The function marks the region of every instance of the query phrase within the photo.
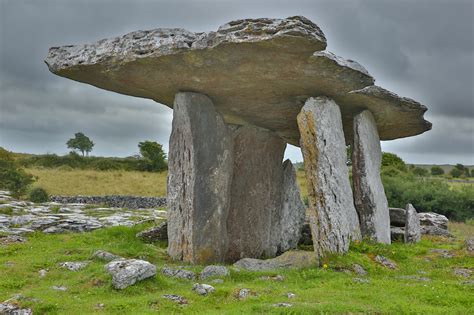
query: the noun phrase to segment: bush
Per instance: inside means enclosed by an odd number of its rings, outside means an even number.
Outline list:
[[[458,178],[462,176],[463,175],[463,171],[458,168],[454,168],[450,171],[450,175],[455,178]]]
[[[23,195],[26,191],[28,187],[34,180],[33,176],[20,169],[14,159],[12,154],[6,150],[0,147],[0,189],[9,190],[14,197],[18,198]]]
[[[35,203],[40,203],[47,202],[49,199],[48,192],[47,194],[46,190],[40,187],[39,187],[32,189],[29,193],[29,200]]]
[[[431,169],[431,175],[438,176],[438,175],[442,175],[444,174],[444,170],[441,167],[437,166],[433,166]]]
[[[416,167],[412,170],[413,174],[414,174],[418,176],[427,176],[428,174],[428,170],[425,169],[420,167]]]
[[[383,152],[382,157],[382,167],[392,167],[396,168],[401,171],[405,172],[407,171],[407,167],[404,161],[399,157],[395,154],[386,152]]]

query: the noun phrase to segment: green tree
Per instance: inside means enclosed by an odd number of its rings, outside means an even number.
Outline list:
[[[418,176],[427,176],[428,174],[428,170],[420,167],[416,167],[412,170],[413,174],[414,174]]]
[[[459,169],[459,168],[454,167],[450,172],[450,175],[455,178],[461,177],[463,175],[464,171]]]
[[[435,176],[442,175],[445,173],[444,171],[441,167],[437,166],[433,166],[431,169],[431,174]]]
[[[383,152],[382,157],[382,166],[385,167],[393,167],[401,171],[405,172],[407,171],[407,167],[404,161],[399,157],[395,154],[386,152]]]
[[[25,193],[28,187],[34,180],[33,176],[27,173],[18,166],[12,154],[8,151],[0,147],[0,189],[4,189],[10,191],[14,197],[19,197]]]
[[[77,132],[79,133],[76,133],[74,138],[69,139],[66,144],[68,148],[73,149],[79,150],[82,154],[83,157],[86,152],[87,156],[88,156],[90,151],[91,152],[94,145],[94,144],[90,139],[90,138],[86,136],[81,132]]]
[[[163,149],[162,145],[154,141],[143,141],[138,144],[139,149],[142,160],[140,164],[140,168],[141,170],[158,172],[167,169],[166,155]]]

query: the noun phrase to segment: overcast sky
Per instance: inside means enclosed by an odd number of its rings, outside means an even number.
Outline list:
[[[433,123],[433,129],[419,136],[391,141],[382,142],[383,150],[396,153],[409,163],[453,163],[474,164],[474,23],[473,0],[351,1],[296,1],[219,1],[83,0],[0,0],[0,146],[19,152],[64,154],[68,152],[65,143],[75,132],[82,131],[96,143],[92,154],[107,156],[126,156],[138,153],[137,142],[145,140],[154,140],[164,144],[167,151],[171,124],[172,112],[169,108],[149,100],[125,96],[53,75],[43,62],[49,47],[70,44],[83,44],[133,31],[165,27],[181,27],[193,31],[211,31],[234,19],[265,17],[280,18],[296,15],[303,15],[319,25],[327,37],[329,50],[344,57],[358,61],[376,78],[376,84],[403,96],[410,97],[426,105],[429,109],[425,117]],[[294,161],[302,161],[299,149],[289,146],[286,155]]]

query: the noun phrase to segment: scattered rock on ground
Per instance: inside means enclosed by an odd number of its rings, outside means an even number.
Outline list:
[[[289,292],[288,291],[287,296],[290,300],[291,299],[296,297],[296,294]]]
[[[166,294],[161,297],[174,301],[178,304],[182,305],[184,304],[188,304],[188,301],[183,297],[179,295],[171,294]]]
[[[4,302],[0,304],[0,314],[11,315],[32,315],[33,313],[31,309],[27,308],[22,309],[17,304]]]
[[[262,280],[268,280],[279,281],[283,281],[285,280],[284,276],[280,275],[275,275],[277,276],[263,276],[259,278]]]
[[[292,307],[292,304],[284,302],[280,302],[282,303],[278,303],[272,304],[272,306],[277,307]]]
[[[16,243],[21,243],[26,242],[26,240],[25,238],[18,235],[8,235],[4,236],[0,236],[0,244],[5,245]]]
[[[132,259],[127,260],[116,260],[109,263],[105,266],[106,271],[112,275],[112,282],[113,286],[117,289],[123,289],[129,286],[134,284],[139,281],[152,277],[156,275],[156,266],[144,260]]]
[[[463,268],[455,268],[453,272],[456,276],[461,276],[467,278],[469,278],[473,272],[471,269]]]
[[[452,258],[455,256],[448,251],[449,250],[443,249],[431,249],[430,252],[433,253],[439,254],[441,257],[446,258]]]
[[[180,269],[175,269],[167,267],[163,267],[161,271],[163,275],[170,277],[172,277],[182,279],[192,280],[196,279],[196,276],[194,272],[188,270]]]
[[[317,261],[316,256],[314,252],[304,251],[289,251],[275,258],[263,260],[261,259],[245,258],[238,261],[234,263],[234,267],[251,271],[265,271],[272,270],[280,268],[302,268],[316,265]]]
[[[42,269],[38,271],[39,277],[42,278],[43,278],[47,275],[48,271],[47,269]]]
[[[86,267],[86,266],[90,263],[86,261],[84,262],[65,262],[59,263],[59,266],[71,271],[77,271],[82,269]]]
[[[352,267],[353,270],[356,274],[361,275],[367,275],[367,272],[361,265],[357,264],[353,264]]]
[[[474,238],[469,238],[471,239],[466,239],[464,243],[465,245],[466,250],[469,252],[474,252]]]
[[[160,225],[149,228],[136,234],[136,237],[147,243],[152,243],[161,240],[166,241],[168,240],[167,227],[167,222],[165,221],[160,224]]]
[[[423,282],[427,282],[431,281],[431,279],[427,277],[421,277],[413,275],[401,275],[396,278],[408,280],[413,280]]]
[[[249,290],[251,289],[249,289],[244,288],[239,290],[238,297],[240,300],[244,300],[245,299],[249,296],[251,291]]]
[[[212,286],[207,284],[203,284],[195,283],[193,286],[192,290],[196,292],[197,294],[202,295],[207,295],[215,291],[215,288]]]
[[[229,275],[230,274],[228,268],[224,266],[214,265],[209,265],[211,266],[206,266],[201,273],[200,276],[201,279],[205,279],[213,277],[225,277]]]
[[[117,259],[123,259],[123,258],[119,256],[106,251],[101,250],[97,250],[97,251],[93,253],[92,258],[94,258],[100,260],[109,262]]]
[[[361,278],[355,277],[357,278],[353,278],[354,283],[355,282],[362,283],[370,283],[370,280],[365,278]]]
[[[396,269],[397,267],[396,263],[381,255],[377,255],[374,260],[385,267],[392,269]]]
[[[51,289],[58,291],[67,291],[67,287],[63,286],[52,286]]]

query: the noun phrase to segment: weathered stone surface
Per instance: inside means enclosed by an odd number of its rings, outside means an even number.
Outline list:
[[[98,250],[93,253],[92,258],[94,258],[103,261],[108,261],[106,262],[112,261],[118,259],[123,259],[123,258],[119,256],[106,251],[100,250]]]
[[[317,258],[314,252],[302,251],[289,251],[279,256],[274,258],[264,260],[260,259],[246,258],[240,260],[233,264],[233,266],[239,269],[243,269],[251,271],[267,271],[282,268],[302,268],[314,266],[318,263]]]
[[[360,226],[362,237],[368,238],[381,243],[390,244],[390,219],[387,199],[385,195],[384,188],[380,176],[380,171],[382,155],[380,142],[375,121],[370,111],[365,110],[354,117],[354,135],[352,161],[352,168],[355,206],[359,216]]]
[[[415,208],[414,208],[412,204],[407,204],[406,209],[406,216],[405,233],[404,237],[405,243],[415,243],[420,242],[421,238],[420,219]]]
[[[397,268],[397,264],[389,259],[381,255],[377,255],[375,258],[375,261],[383,266],[391,269],[395,269]]]
[[[219,262],[223,261],[227,247],[227,217],[229,209],[229,195],[232,176],[233,156],[232,152],[233,146],[232,139],[222,118],[215,110],[211,101],[207,96],[196,93],[178,93],[174,104],[172,130],[169,146],[168,185],[168,253],[174,259],[194,263]]]
[[[448,230],[435,226],[431,226],[421,225],[421,234],[426,235],[440,236],[449,237],[453,237],[453,236]]]
[[[4,303],[0,303],[0,314],[5,315],[32,315],[33,313],[32,309],[26,308],[21,308],[18,304],[11,302],[13,303],[7,302],[2,302]]]
[[[465,247],[468,252],[474,252],[474,238],[469,238],[464,241],[464,243]]]
[[[226,260],[232,262],[245,257],[259,258],[263,256],[272,257],[277,253],[277,244],[281,241],[279,237],[272,239],[280,230],[283,173],[282,164],[284,152],[286,145],[284,141],[274,133],[254,126],[233,127],[233,149],[234,155],[233,174],[230,197],[230,206],[227,221],[227,229],[229,242]],[[223,193],[224,189],[220,187],[218,192]]]
[[[313,241],[311,232],[311,228],[309,220],[309,218],[307,217],[302,227],[302,230],[300,239],[298,243],[300,245],[313,245]]]
[[[353,264],[352,267],[353,270],[356,274],[364,276],[367,275],[367,272],[361,265],[357,264]]]
[[[200,275],[200,279],[205,279],[215,277],[225,277],[230,275],[230,273],[227,267],[223,266],[215,265],[209,265],[204,268]]]
[[[90,262],[85,261],[83,262],[65,262],[59,263],[59,266],[68,270],[73,271],[78,271],[85,268],[89,263]]]
[[[215,290],[216,289],[212,286],[207,284],[203,284],[195,283],[193,286],[192,290],[198,294],[200,295],[204,295],[204,296],[214,292]]]
[[[301,134],[301,147],[304,159],[305,169],[308,185],[308,193],[311,229],[316,253],[318,257],[322,257],[325,252],[332,253],[343,253],[348,250],[350,241],[361,238],[358,216],[354,206],[352,191],[349,181],[348,169],[346,165],[346,150],[339,107],[334,101],[324,97],[308,98],[298,118],[298,123]]]
[[[276,235],[272,236],[273,239],[280,239],[277,248],[278,252],[282,253],[292,249],[296,248],[301,237],[302,230],[306,215],[306,208],[301,199],[300,190],[296,180],[296,172],[293,165],[289,159],[283,163],[283,195],[282,206],[280,217],[280,229],[276,231]]]
[[[193,271],[182,269],[175,269],[167,267],[163,267],[161,271],[164,276],[177,278],[180,279],[193,280],[197,277]]]
[[[327,44],[324,35],[317,25],[303,17],[290,17],[286,19],[252,19],[233,21],[219,28],[217,32],[195,33],[177,28],[133,32],[117,38],[105,39],[93,44],[78,46],[52,47],[45,61],[52,73],[119,93],[152,99],[173,108],[174,95],[180,91],[194,91],[204,93],[211,98],[228,123],[239,124],[253,124],[276,132],[291,144],[299,145],[299,134],[295,119],[307,96],[330,96],[340,103],[345,123],[351,135],[352,115],[362,108],[369,108],[374,114],[382,140],[418,134],[430,128],[422,117],[425,108],[415,102],[409,102],[385,93],[360,90],[373,84],[374,80],[362,66],[350,60],[345,60],[324,50]],[[357,91],[346,100],[344,96],[353,90]]]
[[[158,225],[145,230],[140,232],[136,234],[136,237],[147,243],[152,243],[161,240],[168,240],[167,223],[166,221]]]
[[[420,224],[424,226],[432,226],[440,228],[446,230],[448,229],[448,223],[449,221],[447,217],[443,215],[432,212],[423,212],[418,214],[420,219]]]
[[[152,277],[156,276],[156,266],[144,260],[132,259],[126,260],[116,260],[109,263],[105,266],[106,271],[112,275],[112,282],[113,286],[117,289],[123,289],[134,284],[139,281]]]
[[[166,294],[161,297],[174,301],[178,304],[182,305],[184,304],[188,304],[188,300],[183,297],[179,295],[171,294]]]
[[[396,227],[405,227],[406,210],[401,208],[389,208],[390,221],[390,225]]]

